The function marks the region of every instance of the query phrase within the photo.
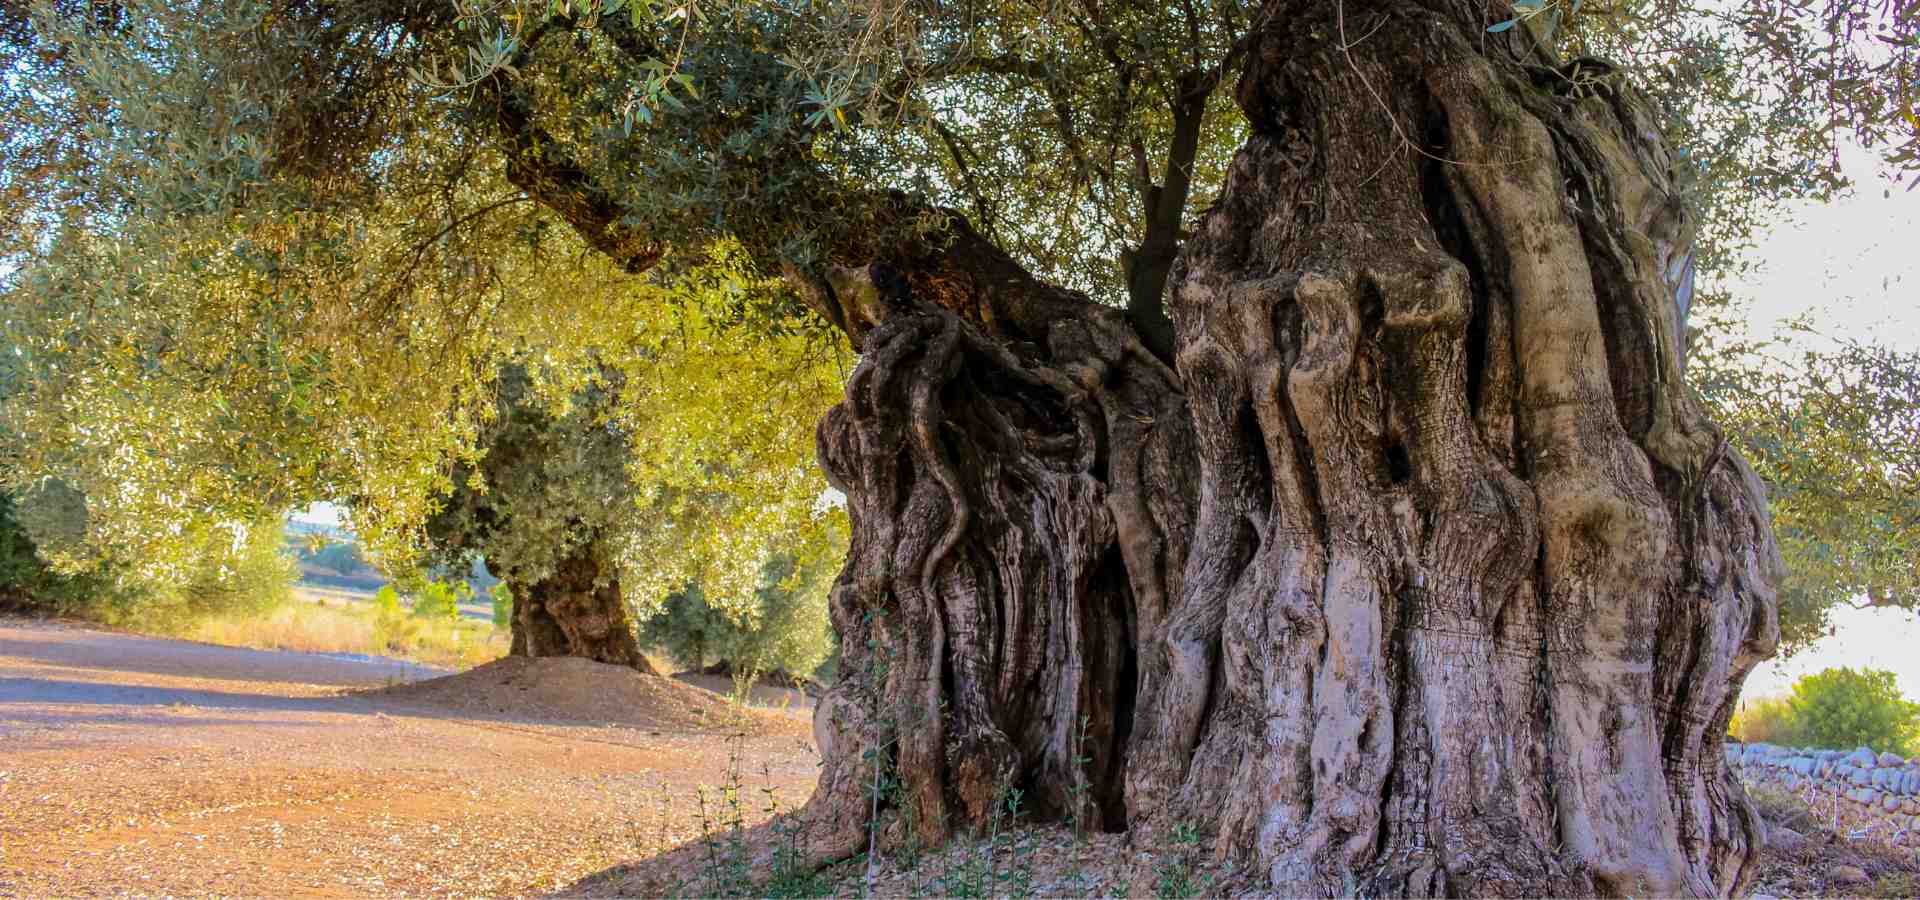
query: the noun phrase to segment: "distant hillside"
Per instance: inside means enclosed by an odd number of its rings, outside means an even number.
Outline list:
[[[288,523],[286,530],[288,551],[296,558],[302,584],[372,592],[388,584],[390,577],[362,555],[361,548],[352,532],[336,525],[296,520]],[[485,596],[498,580],[476,559],[467,573],[450,577],[445,573],[436,573],[436,580],[445,581],[465,580],[476,596]]]
[[[350,541],[354,539],[354,534],[341,526],[324,523],[298,520],[288,520],[285,531],[289,537],[305,537],[309,535],[321,535],[333,540]]]

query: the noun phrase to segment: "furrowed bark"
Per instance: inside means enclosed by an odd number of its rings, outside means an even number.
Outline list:
[[[1120,769],[1131,720],[1137,647],[1151,639],[1185,553],[1188,436],[1175,375],[1141,343],[1119,312],[1038,282],[956,219],[940,249],[861,268],[837,270],[816,302],[830,303],[864,350],[843,402],[819,424],[820,459],[831,481],[846,494],[855,527],[848,563],[832,594],[831,614],[842,641],[841,677],[815,714],[825,768],[812,808],[818,852],[837,856],[866,845],[870,823],[890,841],[943,838],[953,825],[986,823],[1005,786],[1022,787],[1032,814],[1114,829],[1125,824]],[[884,822],[869,823],[876,766],[903,788],[883,801]]]
[[[857,339],[863,361],[819,431],[820,461],[851,506],[854,546],[832,599],[844,669],[815,721],[826,766],[812,808],[818,852],[829,855],[984,822],[1001,787],[1023,788],[1035,814],[1129,828],[1143,845],[1177,825],[1199,826],[1219,855],[1253,863],[1280,894],[1722,895],[1748,884],[1760,827],[1718,751],[1742,679],[1776,641],[1774,589],[1780,569],[1759,484],[1684,387],[1682,343],[1691,283],[1691,229],[1648,103],[1616,78],[1570,80],[1520,34],[1488,35],[1483,10],[1441,3],[1275,0],[1237,88],[1252,134],[1171,275],[1176,370],[1149,354],[1120,314],[1034,280],[956,220],[946,245],[836,271],[815,300]]]

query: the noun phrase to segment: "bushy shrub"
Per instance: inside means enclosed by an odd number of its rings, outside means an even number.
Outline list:
[[[502,581],[496,581],[489,590],[492,606],[492,618],[495,628],[504,629],[510,627],[513,610],[513,599],[511,591],[507,584]]]
[[[732,672],[754,674],[780,672],[797,677],[810,677],[828,656],[832,647],[826,611],[826,592],[831,579],[825,573],[799,568],[791,556],[777,555],[763,567],[760,586],[748,603],[713,603],[697,583],[669,596],[660,611],[641,623],[641,641],[663,649],[683,665],[701,669],[719,665]]]
[[[458,618],[458,606],[466,587],[465,582],[453,583],[431,580],[424,585],[414,600],[411,614],[417,618],[452,622]]]
[[[1804,742],[1796,727],[1790,702],[1786,697],[1767,697],[1744,702],[1736,712],[1729,726],[1729,734],[1737,740],[1749,743],[1767,743],[1785,746],[1797,746]]]
[[[91,599],[111,589],[110,579],[100,575],[63,575],[53,570],[39,555],[33,540],[15,518],[15,504],[11,495],[0,493],[0,610],[12,609],[58,615],[80,614]]]
[[[419,629],[419,623],[411,620],[401,604],[398,592],[392,585],[380,587],[372,600],[373,612],[373,627],[376,646],[387,652],[404,652]]]
[[[1920,705],[1906,700],[1899,691],[1893,672],[1842,667],[1803,677],[1795,683],[1789,703],[1794,731],[1802,744],[1834,748],[1865,746],[1877,751],[1908,755],[1915,752],[1916,736],[1920,734]]]
[[[284,550],[283,532],[278,523],[252,527],[236,552],[224,558],[218,557],[198,572],[185,586],[185,612],[189,618],[216,613],[245,614],[263,614],[292,600],[292,583],[297,579],[297,564]]]
[[[384,615],[399,616],[401,608],[399,594],[393,586],[387,585],[376,591],[371,602],[376,616]]]
[[[64,574],[51,567],[40,554],[31,531],[15,517],[15,499],[0,494],[0,608],[9,607],[35,613],[81,617],[111,624],[163,631],[175,630],[205,616],[263,614],[289,601],[297,567],[286,547],[283,529],[278,521],[242,526],[211,536],[198,554],[197,565],[183,576],[164,583],[141,580],[102,562],[77,574]]]
[[[1763,742],[1777,745],[1841,749],[1865,746],[1877,751],[1911,755],[1920,747],[1920,706],[1902,697],[1892,672],[1870,669],[1832,668],[1796,680],[1789,697],[1764,698],[1744,703],[1729,725],[1729,737],[1745,742]]]

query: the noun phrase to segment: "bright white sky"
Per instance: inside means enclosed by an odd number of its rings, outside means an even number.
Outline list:
[[[318,502],[307,508],[295,512],[291,517],[297,521],[333,526],[341,526],[342,522],[339,510],[334,504],[323,502]]]
[[[1779,333],[1778,321],[1807,313],[1819,331],[1835,337],[1851,337],[1910,350],[1920,350],[1920,189],[1908,191],[1879,179],[1876,159],[1862,150],[1842,154],[1842,164],[1859,185],[1852,196],[1825,205],[1793,204],[1789,219],[1763,241],[1756,254],[1766,265],[1740,292],[1751,300],[1747,319],[1754,337]],[[1904,611],[1839,609],[1834,613],[1834,633],[1789,660],[1765,663],[1748,679],[1745,697],[1784,694],[1797,677],[1835,666],[1869,667],[1893,670],[1906,696],[1920,700],[1920,622]]]
[[[1920,350],[1920,188],[1910,192],[1881,180],[1875,157],[1856,149],[1842,156],[1848,174],[1860,184],[1851,196],[1826,204],[1799,203],[1788,207],[1785,220],[1762,240],[1755,254],[1766,266],[1737,291],[1749,302],[1747,319],[1753,338],[1780,334],[1780,321],[1806,314],[1821,333]],[[1837,610],[1834,634],[1788,660],[1765,663],[1748,679],[1747,697],[1784,693],[1797,677],[1837,665],[1893,669],[1905,694],[1920,700],[1920,622],[1903,610]],[[338,511],[324,502],[296,515],[303,520],[339,525]],[[1812,347],[1813,339],[1798,335],[1798,341]]]

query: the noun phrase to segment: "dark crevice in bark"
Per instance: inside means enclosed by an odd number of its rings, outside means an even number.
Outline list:
[[[1466,397],[1470,414],[1478,418],[1487,388],[1489,320],[1496,299],[1490,291],[1491,275],[1477,248],[1473,233],[1460,208],[1461,198],[1449,183],[1443,162],[1429,159],[1421,165],[1422,200],[1427,217],[1443,251],[1466,266],[1471,293],[1471,311],[1465,335],[1465,353]],[[1441,147],[1447,146],[1443,115],[1429,131],[1431,145]]]
[[[1111,697],[1095,699],[1109,701],[1114,712],[1111,736],[1098,756],[1084,747],[1081,751],[1094,771],[1089,778],[1106,832],[1125,832],[1127,825],[1124,790],[1126,761],[1138,691],[1138,650],[1131,639],[1133,614],[1124,563],[1116,548],[1104,556],[1096,581],[1106,590],[1096,589],[1089,598],[1108,597],[1109,603],[1106,609],[1093,608],[1093,621],[1104,621],[1120,626],[1108,632],[1113,646],[1101,648],[1113,655],[1117,662]]]
[[[1405,445],[1396,440],[1385,445],[1382,454],[1388,482],[1396,486],[1405,484],[1412,478],[1413,470]]]

